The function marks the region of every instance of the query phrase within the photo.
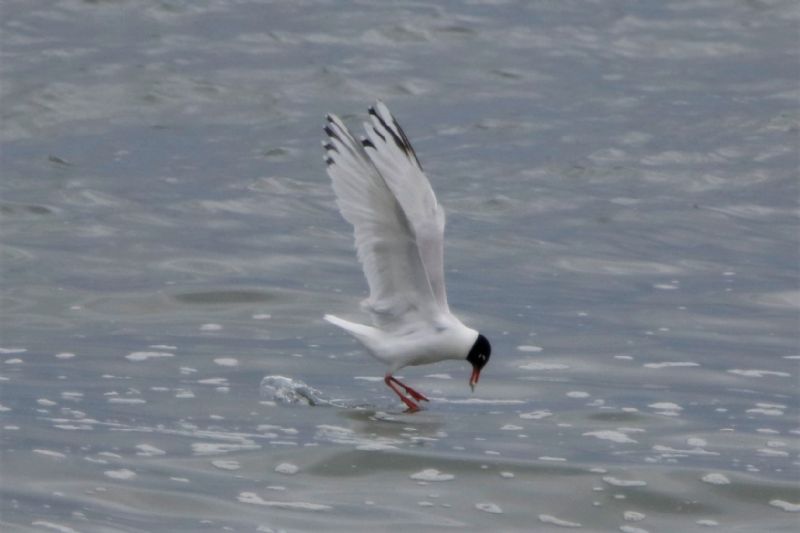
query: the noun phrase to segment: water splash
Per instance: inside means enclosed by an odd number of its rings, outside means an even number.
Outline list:
[[[312,406],[321,405],[331,405],[331,400],[324,398],[321,392],[301,381],[278,375],[268,375],[263,378],[260,385],[260,390],[261,396],[267,400],[282,404],[295,404]]]

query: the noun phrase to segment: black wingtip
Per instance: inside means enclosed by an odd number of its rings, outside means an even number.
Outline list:
[[[374,108],[370,108],[370,114],[376,117],[377,120],[383,128],[388,132],[399,149],[408,155],[410,151],[409,147],[404,143],[404,139],[399,136],[395,129],[390,127],[383,118],[375,112]],[[398,130],[401,131],[393,116],[390,113],[390,118]],[[381,138],[385,141],[383,134]],[[378,134],[377,129],[373,128]]]
[[[386,138],[385,137],[377,128],[373,127],[373,130],[376,135],[380,137],[382,141],[386,142]]]
[[[366,147],[375,148],[375,147],[371,140],[370,140],[366,138],[362,138],[361,141],[362,146]]]
[[[334,164],[334,160],[330,157],[326,157],[325,160],[326,167],[328,167]]]

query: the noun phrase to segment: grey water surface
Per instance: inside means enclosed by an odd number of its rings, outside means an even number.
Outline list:
[[[800,523],[798,388],[800,293],[798,286],[799,3],[790,0],[592,1],[152,1],[4,0],[0,8],[1,169],[0,217],[0,530],[5,532],[392,531],[618,531],[626,532],[796,531]],[[469,365],[457,362],[403,370],[404,379],[432,398],[424,411],[409,416],[381,379],[385,369],[321,316],[328,311],[355,319],[367,289],[352,247],[351,230],[337,212],[319,145],[325,113],[336,112],[357,129],[376,97],[385,100],[405,128],[448,215],[446,267],[451,308],[493,341],[494,354],[474,394],[468,389]]]

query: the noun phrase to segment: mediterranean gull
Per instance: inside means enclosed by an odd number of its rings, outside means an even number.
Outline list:
[[[396,379],[393,374],[403,367],[428,364],[450,359],[467,360],[473,368],[469,383],[473,391],[491,354],[490,342],[477,331],[466,326],[450,312],[446,295],[443,262],[444,213],[405,133],[385,105],[379,101],[369,109],[370,122],[365,124],[366,136],[357,141],[337,115],[328,115],[324,130],[328,137],[323,143],[327,168],[342,216],[353,225],[358,259],[362,265],[371,292],[361,306],[371,314],[373,326],[354,323],[326,313],[324,319],[354,336],[370,354],[388,366],[384,381],[408,407],[407,413],[420,410],[419,402],[428,398]]]

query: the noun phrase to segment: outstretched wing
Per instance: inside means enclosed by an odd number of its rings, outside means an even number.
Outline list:
[[[444,211],[438,203],[429,181],[423,171],[415,152],[402,128],[384,104],[379,101],[369,111],[371,122],[364,124],[368,137],[363,146],[370,158],[399,203],[408,220],[433,293],[439,308],[445,312],[449,312],[444,275],[443,240],[445,221]]]
[[[360,142],[355,139],[338,117],[329,114],[325,128],[328,139],[324,143],[327,171],[332,180],[339,208],[344,218],[353,225],[358,257],[362,265],[370,290],[370,297],[363,302],[364,307],[371,312],[375,324],[383,328],[398,329],[422,321],[427,321],[439,312],[417,244],[414,231],[402,207]]]

